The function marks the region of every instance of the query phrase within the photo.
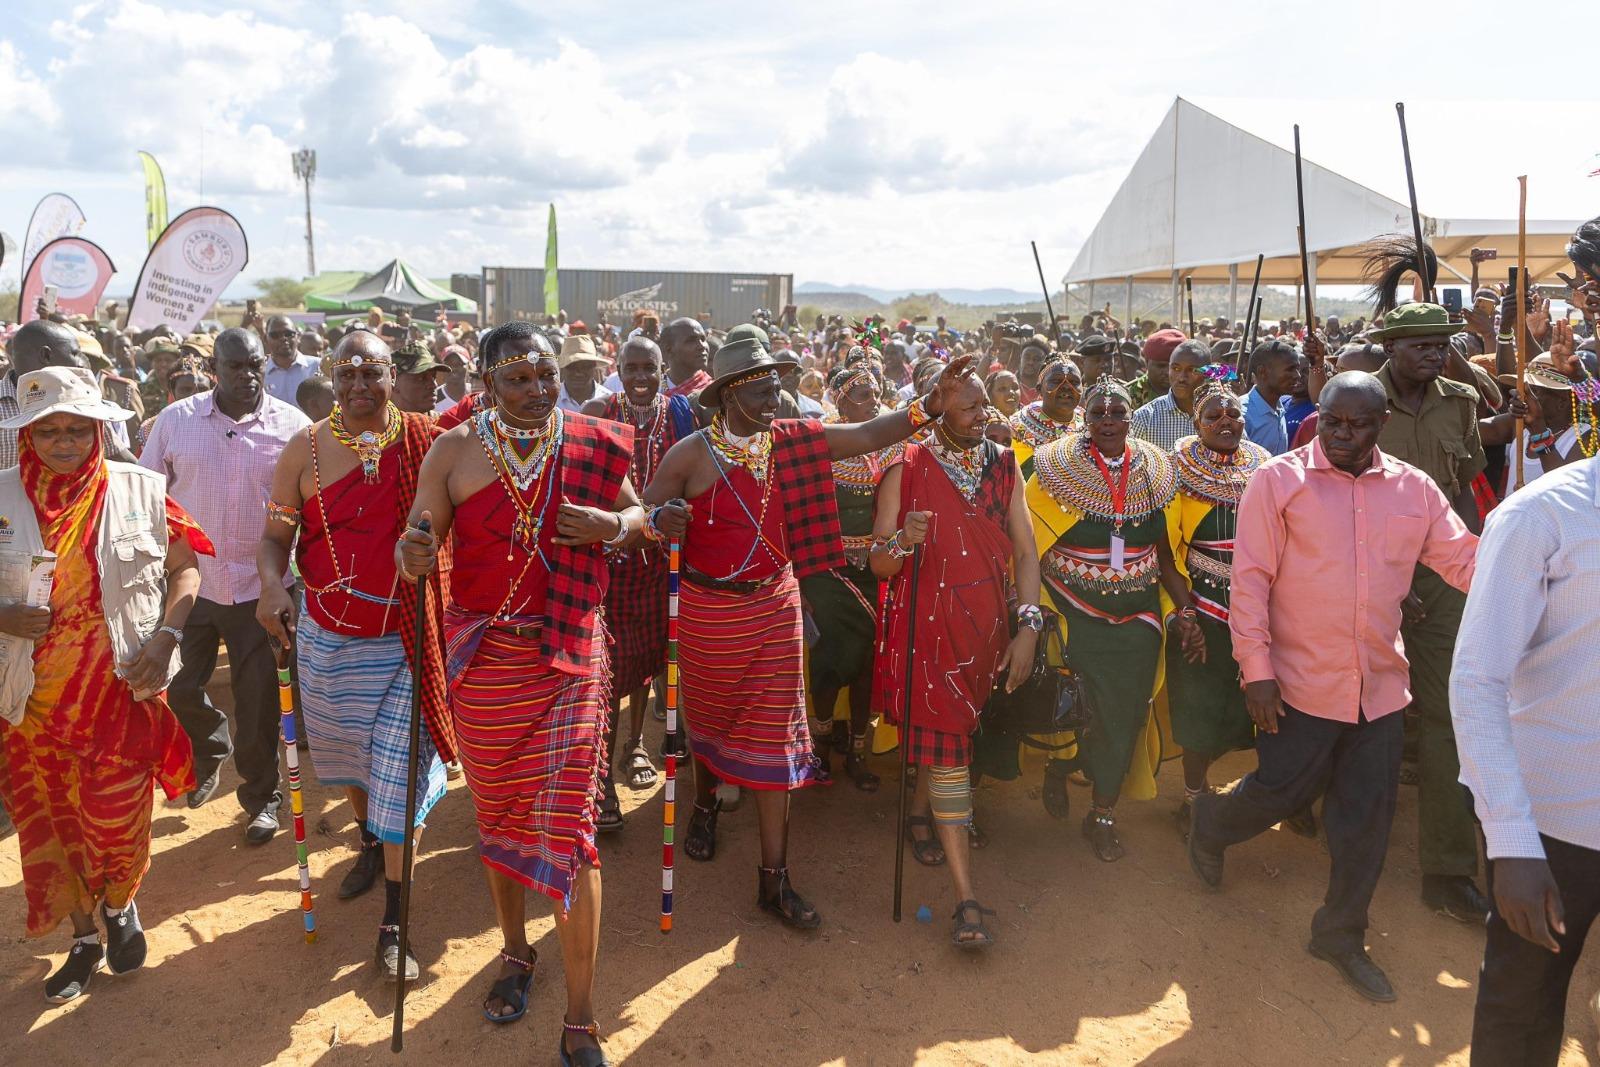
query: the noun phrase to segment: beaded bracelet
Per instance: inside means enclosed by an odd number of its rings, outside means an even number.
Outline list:
[[[906,547],[902,538],[903,530],[899,530],[883,540],[880,544],[884,548],[891,559],[904,559],[910,557],[915,552],[915,546]]]
[[[657,519],[664,505],[649,509],[646,515],[643,533],[648,541],[659,544],[667,541],[666,537],[657,524]]]
[[[936,417],[927,410],[926,397],[918,396],[910,402],[906,410],[912,426],[914,430],[922,427],[933,421]]]
[[[269,499],[266,504],[269,520],[279,522],[291,527],[298,527],[302,521],[302,514],[300,510],[276,502]]]

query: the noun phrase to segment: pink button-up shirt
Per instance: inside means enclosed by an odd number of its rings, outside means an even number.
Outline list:
[[[1374,449],[1374,464],[1357,477],[1334,467],[1317,441],[1268,461],[1253,477],[1240,503],[1230,599],[1230,625],[1235,655],[1246,682],[1276,679],[1285,703],[1313,716],[1354,723],[1362,714],[1369,720],[1401,710],[1410,702],[1408,665],[1400,637],[1401,607],[1420,561],[1462,591],[1470,585],[1477,543],[1433,481],[1420,470]]]

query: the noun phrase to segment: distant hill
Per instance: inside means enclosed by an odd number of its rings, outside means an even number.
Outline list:
[[[948,288],[886,289],[853,283],[844,285],[821,282],[802,282],[795,287],[795,292],[806,303],[820,303],[817,297],[825,295],[836,298],[851,296],[865,296],[877,304],[890,305],[913,294],[937,293],[946,303],[956,305],[987,306],[1022,305],[1037,300],[1037,292],[1023,292],[1007,288],[981,289]],[[841,302],[837,299],[829,302]]]

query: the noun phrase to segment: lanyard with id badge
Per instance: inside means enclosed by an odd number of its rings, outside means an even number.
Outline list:
[[[1129,473],[1132,463],[1132,457],[1126,449],[1118,469],[1119,478],[1114,481],[1111,469],[1098,447],[1091,446],[1089,450],[1093,456],[1099,471],[1106,483],[1113,504],[1113,524],[1109,547],[1110,551],[1109,567],[1119,573],[1126,570],[1125,558],[1126,546],[1122,531],[1124,522]]]

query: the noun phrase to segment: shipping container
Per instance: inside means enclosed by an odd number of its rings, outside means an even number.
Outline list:
[[[451,273],[449,287],[451,292],[471,300],[481,305],[481,284],[482,278],[480,274]]]
[[[755,309],[767,309],[775,319],[792,300],[793,274],[773,274],[622,270],[559,269],[560,305],[570,318],[594,322],[600,319],[625,327],[638,309],[653,310],[664,324],[676,317],[700,318],[708,327],[726,329],[750,320]],[[494,267],[482,267],[480,306],[486,325],[517,319],[544,320],[544,271],[540,268]]]

